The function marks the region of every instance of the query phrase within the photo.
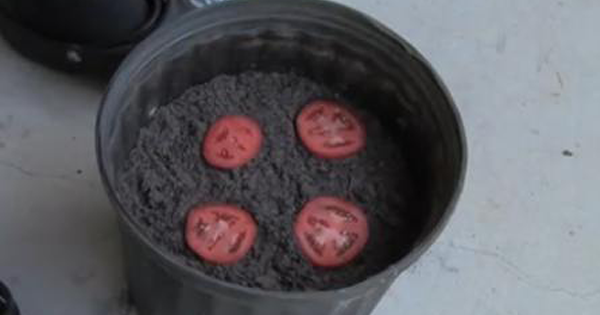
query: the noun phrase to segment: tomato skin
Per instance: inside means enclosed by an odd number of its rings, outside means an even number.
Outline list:
[[[330,101],[322,100],[318,100],[310,103],[302,109],[296,120],[296,129],[299,137],[306,148],[312,153],[320,158],[329,159],[342,159],[350,157],[356,154],[363,149],[366,143],[366,133],[365,128],[360,120],[350,109],[343,105]]]
[[[308,202],[298,214],[294,228],[296,240],[302,252],[312,264],[322,267],[339,267],[348,264],[360,254],[368,242],[369,232],[367,217],[362,209],[342,199],[334,197],[318,197]]]
[[[255,222],[251,215],[243,209],[230,205],[204,205],[192,209],[189,213],[187,219],[185,236],[188,247],[204,260],[217,265],[230,265],[234,264],[246,256],[252,247],[255,241],[257,233],[257,227]]]
[[[210,127],[204,139],[202,153],[206,162],[216,168],[225,169],[233,169],[241,167],[257,156],[262,145],[263,137],[260,125],[254,120],[248,117],[239,115],[228,115],[220,118]]]

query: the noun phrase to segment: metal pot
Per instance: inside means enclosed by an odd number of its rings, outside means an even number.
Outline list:
[[[112,79],[98,116],[96,133],[98,162],[106,190],[119,214],[125,252],[127,276],[133,300],[142,315],[172,314],[225,315],[307,315],[365,315],[370,313],[400,273],[408,267],[431,245],[448,221],[462,187],[466,160],[466,146],[461,121],[450,95],[427,61],[407,42],[371,18],[341,5],[315,0],[242,0],[223,3],[191,12],[163,27],[141,43],[125,61]],[[203,83],[220,74],[236,74],[247,70],[294,72],[331,87],[360,103],[369,104],[368,109],[392,118],[404,129],[398,138],[408,150],[408,161],[411,169],[421,180],[416,182],[420,197],[421,216],[415,222],[420,232],[409,253],[383,271],[355,285],[337,290],[310,292],[274,292],[244,287],[214,279],[184,264],[151,242],[125,210],[115,192],[118,171],[123,168],[142,128],[148,123],[153,110],[179,95],[192,85]]]

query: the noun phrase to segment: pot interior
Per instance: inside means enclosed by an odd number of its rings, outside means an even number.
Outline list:
[[[447,218],[462,179],[464,156],[464,146],[459,119],[449,96],[426,62],[407,44],[366,19],[330,18],[324,19],[318,16],[264,14],[256,17],[230,18],[226,14],[212,20],[209,15],[203,22],[189,20],[178,28],[151,38],[130,57],[117,75],[107,95],[99,120],[99,134],[100,162],[110,191],[116,186],[118,171],[126,166],[130,151],[135,146],[140,129],[147,124],[154,110],[176,98],[191,86],[204,83],[221,74],[237,74],[248,71],[294,73],[326,86],[380,117],[384,123],[398,130],[396,139],[404,149],[417,194],[411,224],[414,237],[412,249],[425,247],[439,231]],[[411,248],[398,251],[395,263],[411,253]]]

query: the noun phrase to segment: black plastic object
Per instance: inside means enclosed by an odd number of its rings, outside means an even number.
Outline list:
[[[410,265],[431,245],[448,221],[462,187],[466,160],[466,147],[461,121],[450,95],[439,78],[420,54],[405,41],[371,18],[341,5],[315,0],[242,0],[227,2],[192,12],[158,30],[138,46],[117,71],[108,89],[99,112],[96,133],[98,162],[105,187],[119,215],[124,244],[127,275],[132,297],[141,315],[171,314],[176,315],[365,315],[370,313],[400,273]],[[153,244],[123,208],[122,203],[115,191],[119,170],[124,168],[130,152],[137,140],[140,129],[147,124],[154,110],[179,95],[192,85],[205,82],[220,74],[234,74],[248,70],[287,72],[292,71],[326,85],[383,116],[403,130],[397,137],[405,150],[420,193],[419,216],[413,223],[419,234],[409,253],[383,271],[358,284],[337,290],[309,292],[276,292],[244,287],[214,279],[184,264],[176,257]]]
[[[25,56],[54,68],[67,71],[106,75],[112,74],[118,65],[130,50],[159,25],[164,9],[164,0],[0,0],[0,30],[8,42],[18,51]]]
[[[83,44],[97,44],[108,45],[128,41],[145,23],[150,10],[147,0],[84,0],[12,0],[14,10],[24,25],[50,38],[65,42],[73,42]]]
[[[19,315],[20,313],[16,304],[12,297],[12,296],[8,288],[1,282],[0,283],[0,315]]]

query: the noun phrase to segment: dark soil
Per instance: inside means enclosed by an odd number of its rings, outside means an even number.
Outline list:
[[[410,223],[412,199],[412,184],[401,147],[392,137],[397,131],[384,128],[381,120],[357,106],[357,110],[367,129],[367,146],[358,156],[340,161],[317,159],[303,147],[295,132],[295,117],[304,105],[318,98],[335,99],[352,106],[352,102],[309,80],[290,74],[268,74],[251,72],[235,76],[220,76],[205,84],[193,87],[176,100],[156,110],[148,126],[141,130],[137,144],[130,154],[129,166],[121,171],[118,192],[125,207],[149,237],[162,249],[178,257],[182,262],[216,278],[245,286],[287,291],[322,290],[340,288],[357,283],[382,270],[405,254],[414,238]],[[371,237],[363,253],[350,265],[336,269],[314,268],[299,252],[293,237],[293,224],[296,214],[308,200],[323,195],[342,197],[362,207],[368,215]],[[214,266],[202,261],[187,248],[184,238],[185,219],[189,209],[195,205],[215,202],[236,204],[252,213],[259,226],[257,242],[246,258],[232,267]],[[249,164],[236,171],[224,171],[212,168],[204,162],[200,154],[202,139],[210,124],[220,117],[229,114],[249,115],[261,124],[265,138],[260,154]]]

